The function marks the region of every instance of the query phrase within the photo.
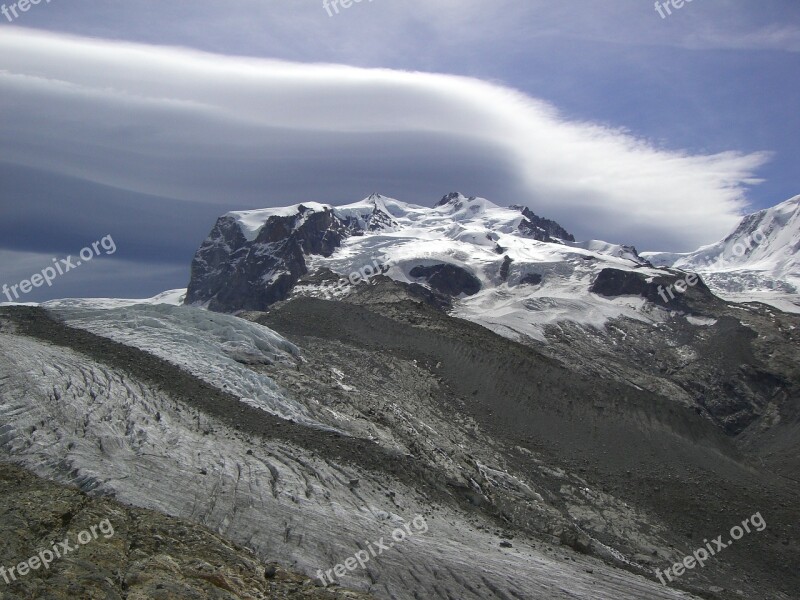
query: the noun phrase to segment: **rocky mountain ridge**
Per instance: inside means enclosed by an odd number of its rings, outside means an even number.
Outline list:
[[[362,202],[340,207],[310,203],[284,208],[229,213],[220,218],[194,258],[186,302],[228,312],[242,309],[263,310],[276,301],[285,299],[300,277],[308,273],[307,256],[329,257],[350,237],[386,232],[401,231],[404,227],[395,219],[423,209],[374,194]],[[506,209],[506,228],[513,227],[518,235],[535,240],[558,243],[563,241],[574,242],[574,237],[555,222],[541,218],[525,207],[516,206]],[[450,193],[438,203],[432,212],[454,224],[487,209],[488,201]],[[502,248],[496,245],[495,251],[502,254]],[[491,235],[485,241],[491,242]]]

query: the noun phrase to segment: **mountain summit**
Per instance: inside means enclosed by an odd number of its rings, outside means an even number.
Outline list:
[[[342,260],[353,259],[344,274],[377,260],[382,263],[413,257],[415,250],[470,271],[478,267],[473,259],[503,263],[506,247],[498,241],[507,238],[509,247],[536,241],[562,246],[574,242],[574,237],[556,222],[539,217],[525,207],[502,208],[485,199],[453,193],[447,195],[432,208],[411,204],[374,194],[357,203],[337,207],[311,202],[280,208],[230,212],[219,219],[193,260],[187,303],[202,305],[214,310],[229,311],[244,309],[262,310],[274,302],[285,299],[301,277],[309,273],[310,267],[328,266],[333,271],[340,272]],[[322,259],[331,259],[327,266]]]

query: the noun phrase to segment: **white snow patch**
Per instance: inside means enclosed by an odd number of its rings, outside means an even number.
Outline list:
[[[689,323],[698,326],[712,326],[716,324],[718,320],[716,319],[704,317],[695,316],[691,315],[687,315],[686,318]]]
[[[52,300],[45,302],[40,305],[44,308],[81,308],[112,309],[133,306],[139,304],[146,304],[150,305],[163,304],[177,306],[182,305],[186,296],[187,288],[164,291],[151,298],[143,299],[86,298],[73,298]]]
[[[249,241],[255,240],[260,230],[271,217],[291,217],[299,214],[302,206],[311,213],[320,212],[331,209],[330,205],[322,204],[315,202],[305,202],[300,204],[284,207],[280,207],[241,211],[231,211],[224,216],[233,218],[237,223],[245,238]]]

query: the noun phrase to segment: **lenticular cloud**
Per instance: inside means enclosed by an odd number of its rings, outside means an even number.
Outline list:
[[[754,172],[768,157],[763,154],[728,153],[699,155],[661,149],[626,132],[591,123],[568,121],[552,106],[511,89],[474,79],[447,75],[230,57],[188,50],[70,37],[14,28],[0,38],[5,67],[0,73],[0,102],[5,116],[0,146],[0,161],[161,197],[209,203],[227,199],[241,206],[284,204],[295,199],[344,202],[378,190],[411,202],[430,203],[440,193],[457,190],[485,196],[500,204],[525,204],[564,223],[578,235],[631,243],[646,239],[669,249],[689,249],[723,236],[736,223],[747,186],[755,182]]]

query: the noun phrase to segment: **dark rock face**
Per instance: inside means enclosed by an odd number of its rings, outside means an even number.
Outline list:
[[[461,197],[461,194],[457,192],[453,192],[444,196],[434,207],[439,207],[444,206],[451,202],[456,201]]]
[[[444,311],[452,308],[452,298],[447,295],[428,288],[422,285],[415,283],[408,284],[402,283],[396,283],[386,277],[385,280],[391,282],[392,285],[397,285],[407,289],[410,296],[420,299],[424,303],[437,309]]]
[[[665,301],[658,295],[658,284],[654,282],[648,283],[644,277],[635,272],[606,268],[601,271],[590,288],[591,292],[610,297],[625,295],[635,295],[643,297],[655,303],[664,305]]]
[[[590,538],[585,534],[579,531],[571,530],[565,530],[560,534],[559,539],[561,545],[569,547],[582,554],[590,554],[592,545]]]
[[[428,267],[422,266],[414,267],[410,272],[411,277],[424,278],[434,291],[454,297],[464,294],[470,296],[479,292],[481,288],[480,280],[466,270],[452,264],[441,264]]]
[[[550,242],[556,242],[560,239],[566,241],[575,242],[574,236],[568,232],[561,226],[557,222],[538,216],[526,207],[514,205],[508,208],[519,210],[522,214],[524,218],[517,228],[527,236],[539,241]]]
[[[234,218],[227,215],[220,218],[194,257],[186,300],[186,304],[203,304],[213,311],[232,312],[239,310],[264,310],[272,304],[285,299],[300,277],[308,273],[304,255],[315,254],[329,257],[348,236],[362,234],[365,225],[352,217],[342,218],[329,208],[319,212],[312,212],[301,205],[297,214],[290,216],[271,216],[253,241],[247,241]],[[364,220],[367,230],[375,230],[394,225],[391,217],[377,207]]]
[[[675,310],[703,313],[705,309],[721,302],[708,288],[699,276],[694,275],[692,281],[696,282],[692,285],[685,285],[685,276],[681,276],[674,272],[667,272],[662,276],[656,277],[648,282],[646,275],[633,271],[626,271],[610,268],[604,268],[598,275],[590,289],[591,292],[608,297],[631,295],[639,296],[655,304]],[[680,293],[676,287],[683,287],[686,292]]]
[[[506,255],[503,263],[500,270],[500,276],[503,281],[507,280],[513,259]]]
[[[520,281],[520,285],[538,285],[542,282],[543,278],[541,274],[535,273],[530,273],[523,276]]]

